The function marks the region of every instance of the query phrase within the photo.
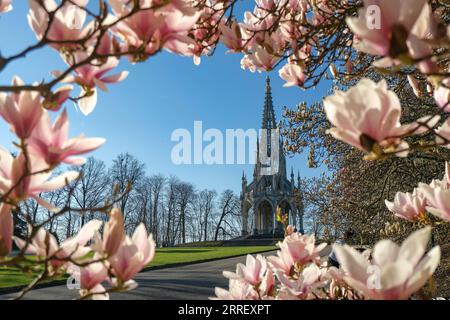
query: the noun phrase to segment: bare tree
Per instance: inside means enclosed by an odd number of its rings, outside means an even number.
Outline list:
[[[231,226],[230,222],[226,221],[226,218],[231,216],[235,217],[239,216],[240,210],[240,206],[239,199],[232,190],[228,189],[222,192],[221,197],[218,204],[220,213],[218,222],[217,223],[214,236],[214,241],[218,241],[219,231],[224,229],[222,226],[223,223],[228,224]]]
[[[215,205],[215,199],[217,196],[217,192],[213,190],[208,190],[206,189],[201,191],[198,195],[198,206],[199,210],[198,214],[201,221],[202,231],[203,237],[203,241],[208,241],[208,231],[209,219],[213,212]]]
[[[124,153],[119,155],[113,162],[108,174],[111,180],[114,190],[120,194],[124,194],[119,201],[118,204],[124,215],[124,221],[126,229],[129,231],[133,225],[131,207],[128,206],[130,200],[135,194],[132,188],[136,186],[145,175],[145,167],[143,163],[128,153]]]
[[[175,223],[176,200],[177,196],[177,186],[179,182],[178,178],[171,176],[168,181],[166,190],[165,203],[165,227],[163,245],[165,246],[169,246],[174,244],[174,231],[173,231]]]
[[[177,198],[177,202],[179,213],[179,223],[181,230],[181,241],[183,244],[186,243],[186,217],[188,209],[189,203],[191,205],[194,194],[194,188],[192,184],[185,182],[181,182],[176,185]]]
[[[99,206],[105,199],[108,186],[108,179],[106,173],[106,167],[103,161],[92,158],[94,157],[89,157],[84,165],[80,167],[73,167],[72,170],[80,171],[80,178],[76,180],[76,185],[73,192],[72,198],[77,207],[81,209],[81,218],[80,225],[82,226],[89,220],[94,218],[94,212],[87,212],[89,208],[94,208]]]
[[[158,244],[159,210],[161,203],[162,194],[166,180],[164,176],[160,174],[152,175],[148,180],[150,187],[151,196],[152,200],[151,211],[151,231]]]

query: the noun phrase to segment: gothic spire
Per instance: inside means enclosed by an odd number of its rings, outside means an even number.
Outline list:
[[[274,113],[272,97],[271,91],[270,80],[269,76],[267,76],[266,81],[265,97],[263,114],[262,125],[262,129],[275,129],[276,127],[275,115]]]

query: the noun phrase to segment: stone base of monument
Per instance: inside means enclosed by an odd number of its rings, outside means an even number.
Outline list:
[[[283,240],[283,237],[277,234],[269,233],[264,234],[258,234],[242,236],[229,240],[223,241],[222,245],[225,246],[269,246],[274,245],[278,242]]]

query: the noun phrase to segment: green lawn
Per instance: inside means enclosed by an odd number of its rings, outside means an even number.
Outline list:
[[[154,267],[182,263],[208,260],[209,259],[221,258],[234,256],[251,253],[252,254],[270,250],[276,248],[273,246],[252,246],[246,247],[240,246],[242,247],[184,247],[166,248],[158,249],[154,259],[149,265],[149,267]],[[6,267],[0,267],[0,288],[10,287],[24,285],[28,284],[32,279],[31,275],[28,276],[14,268]]]

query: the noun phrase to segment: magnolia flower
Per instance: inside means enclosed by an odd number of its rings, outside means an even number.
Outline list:
[[[175,53],[186,56],[193,56],[193,51],[194,43],[193,39],[188,36],[188,32],[192,29],[199,18],[201,13],[191,7],[190,15],[186,15],[186,11],[184,12],[177,9],[181,6],[172,5],[170,8],[159,10],[142,10],[117,23],[112,29],[115,34],[122,38],[125,43],[124,51],[132,51],[140,48],[144,48],[142,53],[132,54],[134,60],[141,60],[147,58],[141,54],[152,55],[163,48]],[[132,8],[120,4],[121,0],[115,0],[112,6],[114,14],[118,17],[111,17],[111,24],[118,18],[129,13]]]
[[[62,86],[53,92],[49,93],[45,98],[43,103],[43,107],[46,109],[53,111],[59,111],[62,106],[66,100],[67,101],[70,97],[70,93],[71,93],[73,89],[73,86],[69,85],[64,85],[66,86]]]
[[[108,270],[103,262],[93,262],[99,260],[100,258],[96,253],[93,258],[91,263],[86,262],[86,266],[80,267],[69,262],[66,272],[71,275],[77,282],[80,286],[79,294],[83,299],[98,300],[109,300],[109,295],[106,290],[101,283],[106,280],[109,280]]]
[[[360,81],[357,85],[351,88],[346,92],[339,91],[324,100],[324,106],[327,117],[331,123],[335,126],[327,131],[337,139],[341,140],[367,152],[372,152],[377,145],[385,147],[390,146],[394,146],[401,150],[400,146],[407,147],[406,143],[402,142],[399,137],[412,129],[412,126],[402,126],[400,122],[401,108],[399,99],[393,91],[388,90],[386,81],[382,80],[378,84],[369,79],[365,78]],[[419,133],[418,129],[415,133]]]
[[[63,82],[76,83],[80,85],[81,89],[80,96],[78,100],[78,104],[82,113],[86,115],[90,114],[96,106],[97,100],[97,94],[96,87],[97,87],[106,92],[108,91],[106,84],[115,83],[122,81],[128,76],[128,71],[124,71],[108,76],[105,75],[119,64],[119,60],[114,57],[110,57],[104,62],[96,61],[92,61],[89,63],[84,64],[74,70],[75,75],[68,76],[63,79]],[[83,61],[90,55],[86,52],[80,51],[73,55],[76,60],[68,62],[69,64],[76,63]],[[53,75],[57,77],[61,76],[61,71],[53,71]]]
[[[41,104],[40,94],[36,91],[29,91],[25,90],[18,93],[11,93],[9,96],[4,93],[0,93],[0,114],[11,126],[11,130],[20,138],[24,139],[28,138],[39,121],[43,111]],[[13,86],[21,86],[25,84],[18,76],[14,76],[12,83]]]
[[[37,0],[29,0],[30,9],[28,16],[28,21],[31,28],[35,33],[39,41],[45,35],[48,40],[50,40],[49,46],[57,50],[64,48],[75,48],[80,45],[74,43],[78,40],[89,35],[90,28],[83,28],[87,14],[87,12],[80,7],[86,6],[89,0],[79,0],[73,1],[78,5],[70,4],[68,1],[65,5],[58,9],[58,5],[54,0],[47,0],[42,3],[43,7]],[[57,10],[54,15],[50,27],[48,26],[49,20],[48,12]],[[63,43],[56,43],[58,42],[65,42]],[[74,41],[72,44],[70,41]]]
[[[43,161],[30,153],[27,160],[22,152],[14,158],[9,151],[0,147],[0,192],[4,194],[8,194],[8,198],[12,201],[17,202],[30,197],[34,199],[41,205],[51,211],[57,211],[55,207],[39,197],[39,193],[51,191],[62,188],[68,183],[75,179],[79,176],[79,172],[73,171],[69,171],[51,179],[52,174],[48,165],[42,162]]]
[[[448,187],[447,183],[441,183],[432,185],[428,185],[423,183],[419,183],[419,190],[424,196],[427,202],[426,210],[432,214],[443,220],[450,221],[450,190]]]
[[[254,72],[256,71],[256,67],[253,63],[248,54],[244,55],[240,62],[241,68],[244,70],[248,69],[250,72]]]
[[[235,279],[245,281],[252,285],[256,286],[256,285],[260,284],[267,270],[267,263],[265,258],[261,255],[259,255],[255,258],[251,255],[247,255],[246,263],[245,265],[241,263],[237,264],[235,273],[227,271],[224,271],[223,274],[226,277],[230,279]]]
[[[404,241],[400,247],[390,240],[382,240],[375,245],[372,255],[373,259],[370,263],[363,255],[353,248],[347,245],[342,246],[335,244],[334,247],[338,260],[346,274],[343,278],[350,286],[359,291],[367,298],[374,299],[396,300],[407,299],[414,293],[424,286],[436,269],[439,263],[440,257],[440,249],[438,245],[432,249],[424,256],[425,251],[430,238],[431,230],[430,226],[414,232]]]
[[[275,64],[279,59],[280,58],[275,55],[270,53],[269,54],[263,46],[256,44],[252,47],[253,54],[249,55],[249,57],[252,61],[253,65],[259,70],[266,71],[270,71],[274,68],[273,67]]]
[[[0,13],[5,13],[11,11],[13,8],[11,4],[12,0],[0,0]]]
[[[242,49],[243,43],[241,31],[240,26],[236,21],[232,21],[231,25],[226,24],[222,19],[220,25],[220,30],[221,34],[220,36],[220,40],[226,47],[230,49],[230,52],[240,52]]]
[[[87,297],[82,299],[91,300],[109,300],[109,295],[101,284],[99,284],[89,290],[82,289],[78,291],[81,297]]]
[[[59,245],[58,244],[56,238],[49,232],[42,228],[39,229],[34,235],[29,243],[28,242],[17,237],[14,237],[14,241],[19,248],[29,254],[34,254],[40,258],[49,259],[51,271],[57,272],[59,268],[65,268],[70,260],[78,260],[83,258],[92,250],[88,247],[84,246],[94,235],[99,229],[102,223],[100,220],[91,220],[82,227],[76,236],[67,239]]]
[[[129,280],[153,259],[155,252],[155,243],[151,234],[147,238],[147,232],[144,225],[141,223],[136,229],[131,239],[127,236],[125,237],[116,253],[109,259],[114,275],[119,279],[121,283],[127,282]]]
[[[270,297],[270,296],[272,292],[275,287],[275,277],[271,269],[269,268],[268,268],[258,288],[259,294],[261,298]]]
[[[286,276],[283,272],[276,272],[277,276],[280,281],[282,286],[278,295],[279,299],[285,300],[302,299],[300,300],[310,299],[314,299],[313,291],[319,287],[323,286],[324,282],[319,280],[322,274],[318,266],[314,264],[310,264],[309,266],[304,269],[300,274],[297,279]]]
[[[373,55],[386,56],[396,58],[401,55],[408,54],[410,50],[417,56],[419,47],[424,50],[423,45],[417,35],[419,27],[414,28],[416,24],[424,25],[429,17],[425,14],[421,14],[424,10],[428,10],[428,5],[426,0],[411,0],[407,1],[401,0],[380,1],[376,0],[364,0],[364,7],[359,10],[358,17],[350,17],[346,20],[349,27],[360,40],[355,44],[356,49]]]
[[[333,266],[329,266],[326,270],[326,273],[324,277],[329,283],[328,290],[329,296],[330,294],[331,299],[338,299],[342,297],[349,299],[353,299],[352,290],[347,290],[347,286],[344,280],[345,272],[341,269],[339,269]]]
[[[110,256],[114,255],[117,251],[122,243],[125,236],[124,227],[123,216],[119,208],[115,208],[109,214],[110,218],[106,224],[104,229],[102,245],[102,251],[107,253]]]
[[[65,163],[75,165],[80,165],[85,163],[85,158],[74,156],[87,153],[99,148],[105,141],[105,139],[99,138],[85,138],[82,136],[68,139],[69,125],[66,109],[64,110],[52,125],[51,119],[47,112],[42,115],[41,120],[33,132],[28,142],[30,147],[30,151],[34,153],[38,157],[42,158],[51,166],[55,166],[61,163]]]
[[[280,271],[286,274],[286,275],[290,275],[293,272],[294,268],[294,260],[293,260],[291,255],[290,254],[287,250],[278,250],[277,252],[277,256],[271,256],[267,257],[267,260],[272,268],[278,271]]]
[[[309,262],[315,261],[319,256],[321,251],[325,248],[327,244],[323,243],[315,247],[315,235],[303,235],[299,233],[293,233],[284,238],[283,242],[277,244],[282,252],[287,252],[290,256],[293,262],[300,265],[304,265]]]
[[[80,267],[80,279],[81,295],[85,295],[86,291],[90,293],[99,293],[105,290],[101,283],[108,278],[108,270],[102,262],[96,262],[88,264],[86,267]],[[99,258],[94,256],[94,259]]]
[[[296,229],[293,225],[288,225],[286,228],[286,235],[288,235],[288,236],[294,233]]]
[[[282,86],[286,87],[295,86],[303,86],[303,85],[305,81],[305,75],[302,68],[298,65],[289,63],[285,65],[279,71],[279,76],[287,82]]]
[[[7,256],[11,252],[12,248],[13,225],[13,218],[11,212],[11,207],[3,202],[0,206],[0,257]]]
[[[216,287],[215,292],[216,297],[209,298],[215,300],[259,300],[258,294],[254,287],[245,281],[233,279],[230,279],[229,284],[229,291],[222,288]]]
[[[385,203],[388,209],[392,212],[398,217],[408,220],[412,220],[416,219],[421,215],[425,213],[426,202],[424,197],[418,191],[418,189],[414,189],[412,193],[406,192],[408,193],[397,192],[394,199],[394,202],[392,202],[385,200]]]
[[[185,16],[181,11],[175,10],[164,16],[163,23],[156,33],[154,37],[158,43],[161,43],[165,49],[173,53],[185,56],[193,56],[194,42],[188,35],[188,32],[193,29],[201,14],[202,13],[196,11],[192,16]]]

